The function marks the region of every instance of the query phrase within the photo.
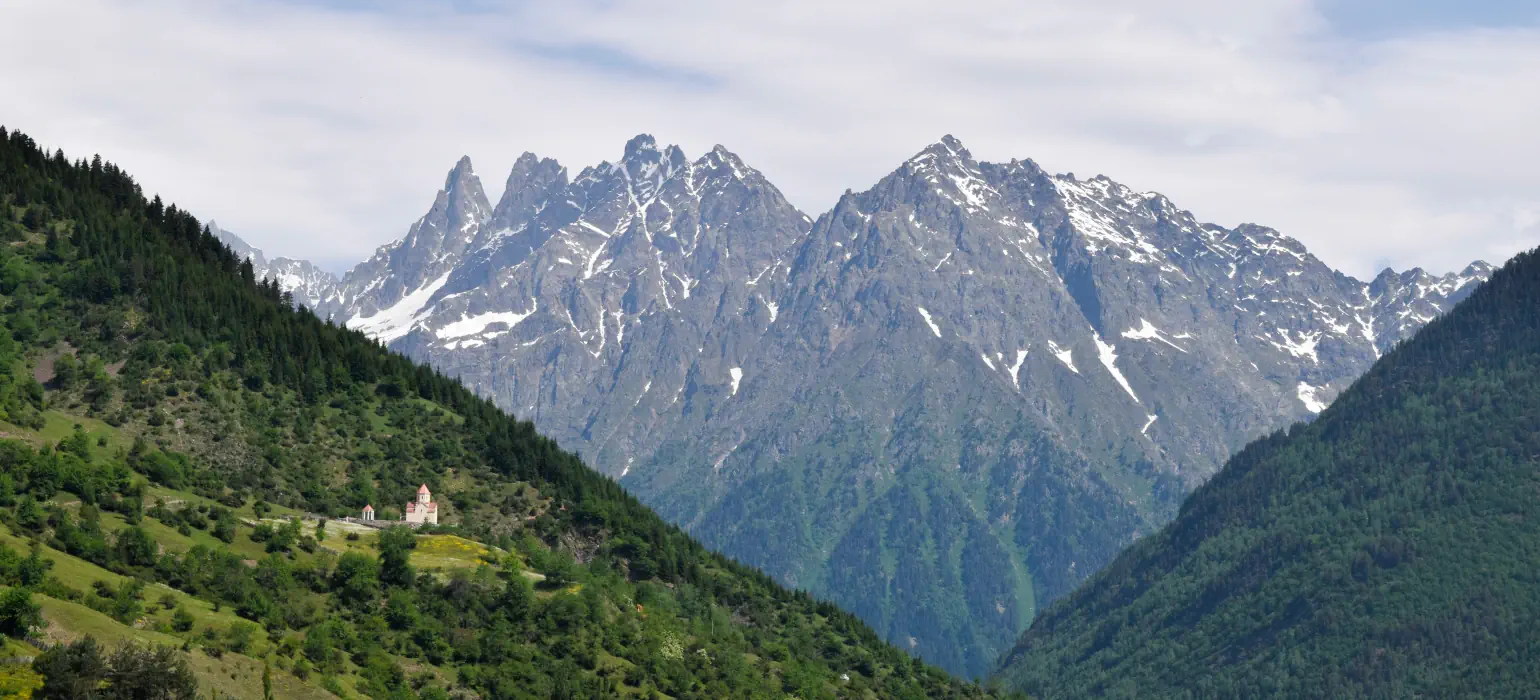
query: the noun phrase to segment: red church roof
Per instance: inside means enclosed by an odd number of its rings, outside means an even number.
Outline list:
[[[427,484],[422,484],[416,493],[421,494],[426,494],[431,493],[426,485]]]

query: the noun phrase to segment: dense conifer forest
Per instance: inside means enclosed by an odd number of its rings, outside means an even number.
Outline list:
[[[0,623],[9,657],[35,660],[0,670],[0,687],[42,697],[711,698],[971,698],[987,694],[887,645],[854,617],[703,548],[553,442],[448,378],[296,306],[210,235],[192,214],[142,192],[128,174],[99,158],[74,161],[0,128],[0,539]],[[432,487],[444,524],[419,530],[366,528],[338,520],[371,503],[386,517],[396,516],[421,483]],[[133,694],[151,681],[161,695]]]
[[[1316,420],[1252,443],[1184,504],[1175,522],[1134,546],[1085,586],[1041,615],[1006,659],[1000,676],[1009,685],[1045,698],[1425,697],[1534,698],[1540,681],[1540,485],[1540,253],[1520,254],[1466,301],[1387,355]]]

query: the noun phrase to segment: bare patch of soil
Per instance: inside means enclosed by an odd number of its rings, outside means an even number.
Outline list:
[[[39,358],[33,370],[33,378],[40,383],[45,385],[53,381],[55,374],[55,368],[57,359],[64,354],[76,355],[76,349],[66,344],[60,351],[50,352]]]

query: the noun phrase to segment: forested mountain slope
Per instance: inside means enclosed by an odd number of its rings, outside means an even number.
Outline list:
[[[1175,522],[1123,553],[1097,577],[1039,617],[1008,656],[999,675],[1010,685],[1044,697],[1533,697],[1540,684],[1540,551],[1540,254],[1520,254],[1455,309],[1385,356],[1316,420],[1251,444],[1185,502]]]
[[[285,679],[342,694],[405,698],[471,693],[484,697],[982,697],[984,692],[906,657],[852,616],[707,550],[555,444],[439,373],[385,350],[368,337],[296,309],[186,211],[146,198],[126,173],[100,160],[72,162],[19,134],[0,131],[0,301],[5,329],[0,335],[0,515],[15,556],[0,556],[0,582],[41,604],[48,626],[39,631],[26,619],[5,633],[40,644],[82,634],[159,635],[183,646],[194,660],[264,658]],[[300,514],[351,515],[370,502],[387,513],[407,502],[423,482],[434,490],[446,526],[419,538],[400,528],[363,536]],[[53,564],[20,565],[28,548]],[[216,666],[199,678],[235,677]]]

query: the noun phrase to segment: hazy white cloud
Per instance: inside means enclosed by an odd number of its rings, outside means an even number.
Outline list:
[[[273,253],[350,262],[398,236],[428,207],[444,173],[461,154],[471,154],[494,197],[513,158],[524,149],[558,158],[574,170],[617,155],[626,138],[644,130],[696,154],[721,142],[761,169],[798,205],[816,215],[848,188],[862,190],[942,133],[954,133],[982,159],[1033,158],[1049,170],[1108,175],[1137,188],[1160,190],[1205,220],[1265,223],[1301,239],[1328,262],[1363,276],[1378,262],[1445,270],[1480,256],[1495,261],[1540,240],[1540,143],[1530,125],[1540,122],[1540,32],[1534,28],[1426,30],[1368,41],[1342,35],[1306,0],[1056,0],[1040,2],[756,2],[615,0],[465,5],[410,3],[389,12],[253,0],[9,0],[0,14],[0,120],[74,154],[100,153],[123,164],[145,184]]]

